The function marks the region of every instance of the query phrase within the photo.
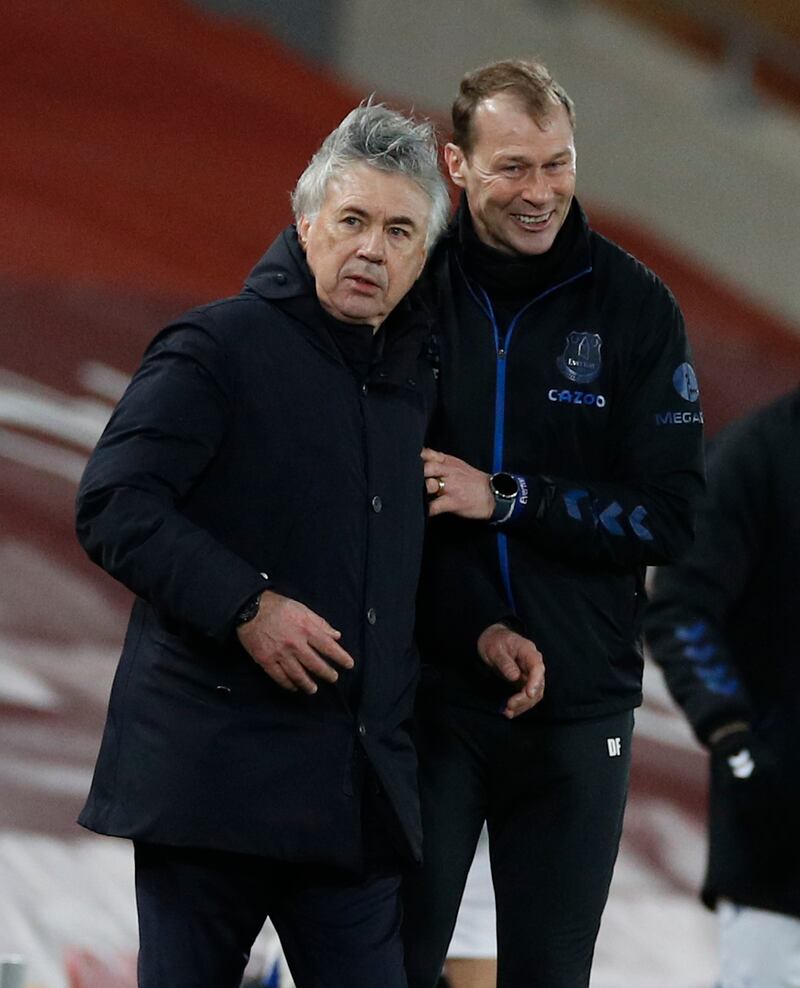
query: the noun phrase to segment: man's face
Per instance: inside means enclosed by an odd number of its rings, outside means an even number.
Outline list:
[[[330,181],[324,203],[316,217],[302,216],[298,224],[298,235],[315,279],[318,298],[323,308],[340,321],[371,325],[375,330],[408,291],[421,272],[426,257],[425,242],[431,208],[430,199],[412,180],[399,173],[384,172],[365,164],[355,164]]]
[[[476,232],[484,243],[508,254],[539,255],[549,250],[566,217],[574,194],[576,161],[573,133],[566,109],[560,105],[538,125],[514,95],[499,94],[483,100],[476,109],[472,120],[473,148],[468,157],[454,144],[446,145],[445,156],[452,181],[465,190]]]

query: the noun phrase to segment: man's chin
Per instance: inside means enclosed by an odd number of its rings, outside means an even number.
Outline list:
[[[376,328],[386,316],[382,306],[377,305],[375,300],[357,296],[349,295],[344,298],[320,298],[320,303],[332,317],[342,322],[359,325],[369,325]]]
[[[509,256],[535,256],[546,253],[552,246],[557,232],[549,228],[539,231],[527,231],[521,228],[515,223],[510,223],[501,229],[497,229],[490,239],[482,237],[484,241],[497,250]]]
[[[544,254],[552,247],[557,230],[554,232],[550,229],[539,231],[529,231],[521,230],[515,227],[507,242],[515,254],[532,257]]]
[[[371,325],[374,329],[378,327],[385,317],[385,313],[376,311],[374,306],[370,307],[355,305],[349,305],[339,310],[338,318],[340,321],[356,325]]]

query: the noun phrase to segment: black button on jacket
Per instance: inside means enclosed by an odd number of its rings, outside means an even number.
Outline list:
[[[391,802],[407,854],[419,858],[420,838],[413,749],[408,730],[419,666],[413,642],[414,602],[424,525],[424,490],[420,454],[433,393],[432,370],[420,356],[426,327],[404,301],[381,328],[365,378],[352,370],[336,340],[337,324],[321,309],[293,229],[280,236],[248,279],[242,294],[189,312],[156,336],[89,462],[78,494],[78,536],[91,557],[137,595],[112,693],[105,734],[82,824],[103,833],[174,845],[205,847],[352,867],[359,866],[364,754]],[[341,644],[355,657],[356,669],[311,696],[283,691],[239,646],[232,625],[238,609],[265,586],[305,603],[342,632]],[[381,620],[366,620],[371,607]],[[381,512],[372,508],[380,491]]]

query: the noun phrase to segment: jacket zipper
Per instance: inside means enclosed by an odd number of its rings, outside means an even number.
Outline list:
[[[492,473],[503,471],[503,462],[505,427],[506,383],[508,354],[513,334],[522,316],[536,303],[561,288],[591,272],[590,266],[565,280],[551,287],[529,301],[512,317],[504,336],[500,330],[491,301],[486,291],[479,285],[475,286],[480,294],[478,295],[463,270],[461,272],[469,290],[489,320],[492,327],[496,358],[495,405]],[[496,533],[497,547],[500,569],[507,600],[512,612],[517,613],[512,590],[507,536],[499,529]]]

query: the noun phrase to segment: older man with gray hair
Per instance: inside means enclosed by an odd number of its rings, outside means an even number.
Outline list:
[[[79,821],[91,830],[134,840],[140,936],[139,983],[142,988],[236,988],[253,941],[268,915],[277,930],[298,988],[404,988],[398,893],[402,861],[420,859],[420,826],[410,720],[418,670],[412,635],[425,512],[421,451],[433,398],[433,373],[424,353],[426,323],[405,298],[447,218],[449,203],[432,130],[384,107],[366,104],[352,111],[324,143],[301,178],[293,196],[297,224],[282,233],[254,269],[240,295],[197,308],[172,323],[153,341],[90,460],[78,496],[78,536],[91,558],[136,594],[91,791]]]

